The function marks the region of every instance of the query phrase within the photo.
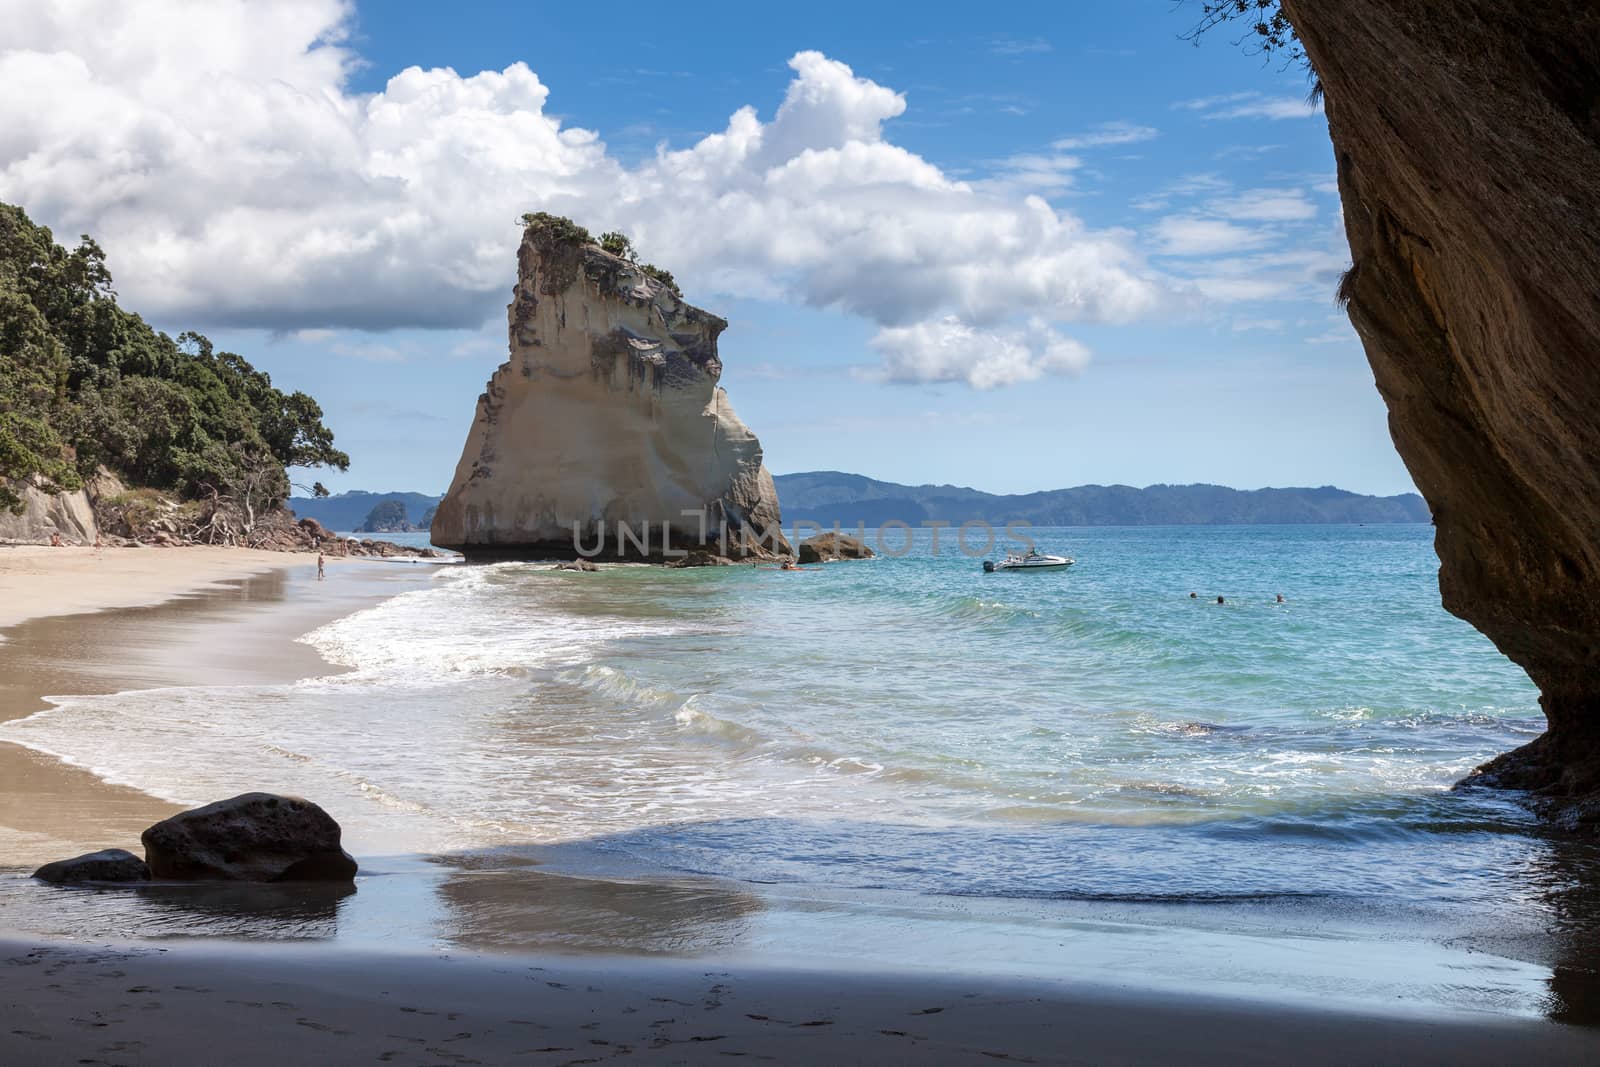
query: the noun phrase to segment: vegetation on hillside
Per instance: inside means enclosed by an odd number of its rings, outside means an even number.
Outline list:
[[[0,508],[21,510],[17,483],[32,477],[50,493],[78,488],[101,464],[131,485],[162,490],[189,499],[227,500],[238,506],[247,532],[260,513],[283,502],[290,490],[286,466],[349,468],[349,457],[337,449],[316,400],[302,392],[284,393],[240,355],[217,351],[203,335],[186,331],[175,340],[119,305],[102,249],[86,234],[72,251],[57,244],[48,228],[34,224],[20,207],[0,203]]]

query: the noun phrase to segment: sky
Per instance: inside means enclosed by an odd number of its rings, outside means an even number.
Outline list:
[[[672,270],[689,300],[731,320],[720,342],[724,386],[776,474],[833,468],[891,480],[1020,492],[1082,484],[1216,483],[1244,487],[1329,484],[1379,494],[1411,491],[1360,345],[1332,296],[1348,259],[1325,119],[1308,101],[1305,73],[1247,54],[1227,29],[1189,43],[1199,0],[1037,4],[689,3],[648,10],[597,4],[181,0],[0,0],[0,83],[17,90],[0,95],[0,195],[67,239],[91,232],[106,250],[121,302],[172,334],[193,328],[320,401],[351,470],[310,472],[333,489],[444,491],[459,458],[479,392],[507,352],[506,318],[522,212],[545,210],[630,234],[643,257]]]

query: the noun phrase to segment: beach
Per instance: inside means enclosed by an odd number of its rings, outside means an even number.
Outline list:
[[[373,600],[377,571],[360,571],[358,562],[329,561],[329,571],[344,581],[302,584],[316,595],[286,601],[284,590],[292,575],[307,579],[315,574],[316,556],[229,548],[103,549],[20,546],[0,550],[0,724],[40,712],[51,694],[97,694],[168,686],[292,679],[336,670],[294,638],[314,626]],[[131,848],[143,828],[180,809],[141,791],[104,780],[84,767],[12,744],[0,743],[0,851],[10,864],[34,864],[119,843]]]
[[[188,550],[43,551],[17,556],[18,571],[0,570],[8,619],[0,654],[0,852],[0,1001],[5,1011],[0,1056],[6,1063],[107,1062],[588,1062],[622,1055],[682,1063],[764,1056],[775,1062],[1328,1062],[1581,1062],[1600,1049],[1582,1011],[1587,979],[1560,961],[1583,963],[1583,945],[1507,949],[1503,956],[1437,939],[1416,945],[1402,915],[1388,928],[1275,905],[951,897],[795,880],[786,884],[660,867],[650,851],[560,840],[540,844],[516,824],[498,828],[417,804],[392,767],[339,762],[291,732],[291,722],[330,708],[377,754],[389,744],[360,709],[364,672],[387,675],[436,653],[446,629],[489,625],[448,607],[483,579],[572,582],[601,577],[621,585],[560,586],[594,618],[609,596],[636,606],[657,583],[702,580],[639,569],[576,578],[515,568],[466,572],[418,564],[330,561],[327,582],[316,582],[312,557]],[[154,887],[139,891],[50,888],[26,880],[31,866],[96,848],[137,846],[139,830],[188,803],[220,798],[244,774],[252,787],[309,794],[339,816],[363,869],[354,894],[266,887]],[[121,736],[134,749],[157,723],[144,708],[168,704],[216,710],[208,723],[230,732],[261,716],[266,732],[198,757],[156,737],[172,767],[125,761],[76,708],[144,724]],[[558,633],[595,646],[597,630],[543,602],[517,626],[559,652]],[[444,700],[461,715],[484,698],[459,673],[410,681],[416,701]],[[478,664],[502,685],[571,686],[563,675],[545,681],[526,651],[513,662]],[[428,722],[429,742],[492,780],[496,771]],[[571,737],[561,766],[606,790],[600,769],[582,769],[587,741]],[[373,628],[408,610],[405,642],[387,651]],[[418,753],[390,705],[401,764]],[[58,702],[65,710],[29,733],[15,725]],[[678,829],[682,845],[705,852],[707,842]],[[518,736],[496,719],[498,746]],[[438,618],[439,633],[416,628],[423,615]],[[1001,845],[970,838],[975,855]],[[704,650],[707,635],[676,636]]]
[[[432,1064],[593,1063],[621,1059],[664,1063],[757,1062],[808,1063],[1270,1064],[1592,1062],[1596,1043],[1583,1031],[1522,1021],[1420,1020],[1278,1008],[1202,996],[1170,997],[1060,983],[1001,981],[970,976],[737,967],[664,961],[370,956],[245,948],[82,947],[0,944],[6,1024],[0,1047],[10,1064],[228,1062],[243,1067],[287,1062]]]

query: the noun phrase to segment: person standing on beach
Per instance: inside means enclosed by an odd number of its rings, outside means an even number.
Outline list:
[[[321,581],[325,580],[325,557],[319,550],[317,561],[317,580]]]

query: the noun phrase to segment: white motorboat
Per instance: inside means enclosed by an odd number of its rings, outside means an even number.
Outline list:
[[[985,560],[983,566],[984,572],[989,573],[1001,571],[1058,569],[1073,565],[1076,561],[1070,557],[1046,554],[1035,551],[1030,551],[1025,554],[1010,553],[1002,561]]]

